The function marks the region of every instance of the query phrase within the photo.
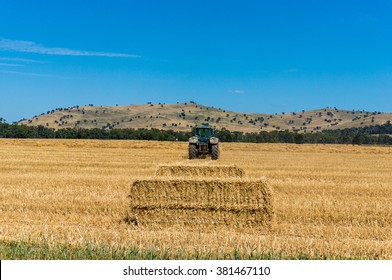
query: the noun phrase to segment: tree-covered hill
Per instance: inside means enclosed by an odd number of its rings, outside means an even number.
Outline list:
[[[326,108],[315,110],[295,112],[282,112],[278,114],[250,113],[235,112],[224,109],[201,105],[191,101],[186,103],[168,104],[153,104],[118,106],[95,106],[91,104],[86,106],[76,106],[68,108],[58,108],[19,122],[24,125],[35,126],[41,125],[47,128],[52,128],[56,130],[64,128],[113,129],[138,128],[180,131],[185,132],[190,131],[196,124],[208,123],[220,130],[238,131],[242,132],[285,131],[305,133],[314,133],[327,130],[381,125],[392,121],[392,113],[384,114],[380,112],[352,111],[335,108]]]

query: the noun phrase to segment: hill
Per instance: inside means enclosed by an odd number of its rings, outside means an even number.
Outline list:
[[[275,114],[242,113],[198,104],[191,102],[172,104],[153,104],[118,106],[95,106],[91,104],[87,106],[77,106],[66,108],[58,108],[18,123],[30,126],[42,125],[49,128],[59,129],[64,128],[103,128],[107,129],[118,128],[144,128],[171,129],[177,131],[189,131],[197,124],[208,123],[221,130],[226,129],[231,131],[254,132],[262,131],[285,130],[301,132],[313,132],[331,129],[368,126],[389,123],[392,119],[392,113],[341,110],[336,108],[324,108],[315,110]]]

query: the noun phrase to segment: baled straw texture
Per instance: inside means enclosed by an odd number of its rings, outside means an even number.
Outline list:
[[[222,177],[224,178],[231,177],[243,178],[245,174],[244,169],[240,168],[233,165],[190,165],[163,165],[158,167],[157,174],[159,176],[184,177],[215,177],[213,178]]]
[[[257,227],[261,228],[270,226],[273,218],[273,212],[271,190],[265,179],[255,180],[223,179],[211,180],[156,178],[145,180],[138,180],[133,183],[131,189],[131,217],[138,225],[159,228],[170,226],[203,227],[208,226],[228,226],[236,229],[246,227]]]

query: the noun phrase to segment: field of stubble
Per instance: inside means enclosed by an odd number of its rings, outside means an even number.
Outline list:
[[[234,164],[243,168],[249,177],[267,177],[273,190],[275,221],[270,231],[239,232],[234,230],[201,231],[181,229],[161,230],[139,230],[124,222],[129,206],[130,185],[135,178],[154,175],[157,165],[186,161],[188,143],[170,142],[75,140],[0,140],[0,259],[7,259],[188,259],[251,259],[255,258],[290,259],[352,259],[392,259],[392,148],[339,145],[249,144],[239,143],[221,143],[221,164]],[[202,163],[207,160],[195,160]]]

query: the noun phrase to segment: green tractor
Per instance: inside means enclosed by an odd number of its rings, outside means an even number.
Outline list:
[[[216,137],[214,128],[208,125],[197,126],[194,130],[194,135],[189,140],[189,159],[194,159],[200,156],[211,155],[211,160],[217,160],[220,154],[219,147],[219,139]]]

